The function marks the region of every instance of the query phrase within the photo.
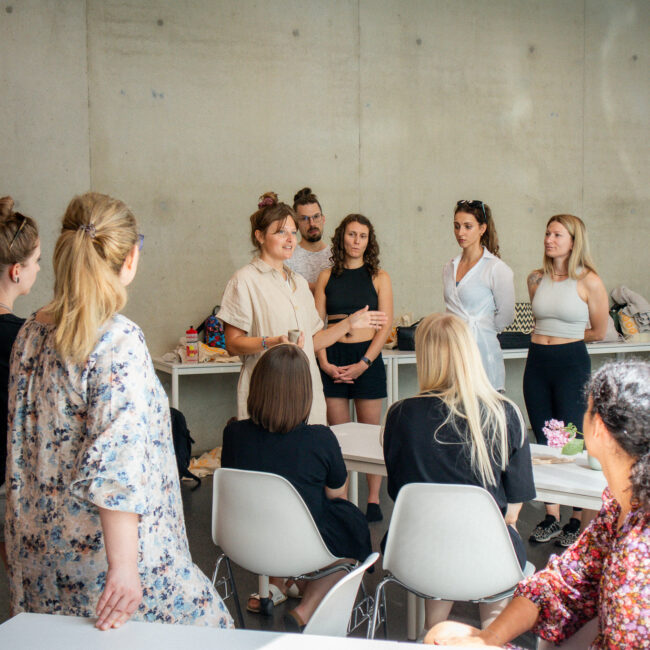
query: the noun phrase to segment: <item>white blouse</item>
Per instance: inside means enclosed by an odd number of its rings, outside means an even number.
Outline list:
[[[444,298],[447,311],[460,317],[468,323],[478,345],[487,375],[496,390],[505,390],[505,368],[501,348],[496,335],[513,322],[515,298],[513,272],[504,262],[484,248],[482,257],[456,285],[456,274],[461,255],[449,261],[443,269],[443,280]]]

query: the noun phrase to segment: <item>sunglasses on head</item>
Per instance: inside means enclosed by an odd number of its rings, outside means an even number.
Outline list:
[[[479,200],[459,200],[457,203],[457,208],[464,206],[468,206],[474,208],[481,208],[483,213],[484,219],[487,220],[484,203]]]

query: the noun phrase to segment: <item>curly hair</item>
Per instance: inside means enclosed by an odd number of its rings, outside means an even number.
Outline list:
[[[368,227],[369,232],[368,239],[368,243],[363,255],[363,261],[365,266],[370,273],[372,277],[376,276],[380,268],[379,255],[379,247],[372,224],[368,218],[360,214],[349,214],[342,221],[336,229],[332,238],[332,274],[339,277],[344,270],[345,256],[344,237],[347,226],[351,223],[358,223],[364,226]]]
[[[610,433],[623,450],[635,460],[630,477],[632,488],[632,502],[647,511],[650,510],[650,426],[650,363],[637,359],[607,363],[594,373],[585,390],[586,396],[592,399],[591,414],[599,416]]]
[[[322,213],[322,208],[318,199],[316,195],[312,191],[310,187],[305,187],[298,191],[294,196],[294,200],[293,207],[294,211],[297,211],[298,206],[304,205],[317,204]]]

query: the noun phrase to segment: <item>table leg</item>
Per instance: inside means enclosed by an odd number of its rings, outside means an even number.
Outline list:
[[[171,406],[176,409],[180,408],[179,407],[179,376],[177,370],[174,368],[171,375]]]
[[[386,369],[387,398],[387,407],[390,407],[395,400],[393,396],[393,360],[389,358],[385,365]]]
[[[356,506],[358,506],[358,473],[355,471],[350,471],[348,474],[349,478],[348,495],[348,500]]]
[[[407,639],[414,642],[417,638],[417,597],[410,592],[407,592]]]
[[[393,367],[392,370],[392,395],[393,401],[399,401],[399,381],[398,377],[399,373],[399,367],[398,358],[394,357],[392,360]]]

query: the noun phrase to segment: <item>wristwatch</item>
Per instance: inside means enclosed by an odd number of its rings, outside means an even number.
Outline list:
[[[361,361],[365,362],[369,368],[371,366],[373,362],[366,356],[361,357]]]

